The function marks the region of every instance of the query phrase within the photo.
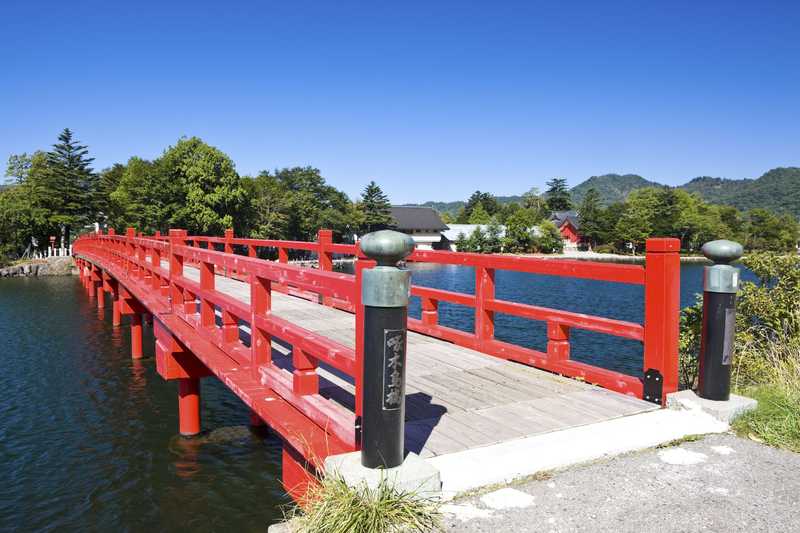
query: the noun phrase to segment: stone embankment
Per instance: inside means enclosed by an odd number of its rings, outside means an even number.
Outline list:
[[[9,277],[26,277],[49,276],[60,276],[76,274],[77,272],[71,257],[51,257],[51,258],[35,260],[7,267],[0,269],[0,277],[4,278]]]

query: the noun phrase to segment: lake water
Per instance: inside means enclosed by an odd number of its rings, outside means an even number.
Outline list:
[[[280,485],[280,442],[272,436],[247,428],[248,412],[243,403],[215,380],[203,381],[203,436],[190,441],[177,437],[177,384],[163,381],[154,370],[152,331],[145,329],[145,360],[130,360],[128,328],[115,329],[110,326],[110,305],[101,321],[95,306],[89,303],[77,277],[56,278],[0,280],[0,531],[151,531],[166,530],[219,531],[260,531],[281,517],[280,505],[287,502]],[[498,298],[634,321],[642,321],[642,287],[499,271],[496,278]],[[641,346],[637,343],[589,333],[573,331],[573,358],[637,375],[641,374]],[[470,268],[413,264],[413,283],[469,293],[474,289],[474,272]],[[496,320],[497,338],[540,349],[544,347],[544,325],[501,315]],[[690,305],[701,288],[702,265],[682,266],[682,305]],[[463,329],[472,328],[472,310],[444,303],[440,307],[441,323]],[[409,312],[419,317],[419,303],[414,302]]]

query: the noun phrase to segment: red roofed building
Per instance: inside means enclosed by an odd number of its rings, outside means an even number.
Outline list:
[[[578,213],[574,211],[558,211],[553,213],[550,219],[558,228],[564,240],[568,243],[572,245],[571,247],[577,246],[580,241],[579,226],[579,220]]]

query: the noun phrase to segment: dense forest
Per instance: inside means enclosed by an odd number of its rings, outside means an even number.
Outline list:
[[[178,227],[195,234],[219,235],[230,226],[240,236],[313,241],[319,227],[333,229],[339,241],[392,224],[389,200],[376,183],[368,183],[356,201],[325,181],[319,170],[308,166],[264,171],[255,176],[239,176],[230,157],[196,137],[180,139],[152,161],[136,156],[98,172],[92,168],[93,159],[68,128],[64,130],[50,150],[10,156],[6,172],[7,181],[0,190],[0,259],[19,258],[34,239],[42,249],[50,236],[62,236],[67,243],[80,233],[93,230],[96,224],[121,231],[130,226],[146,233]],[[535,188],[518,197],[496,197],[487,192],[476,191],[467,200],[442,209],[444,222],[486,224],[488,228],[460,241],[458,249],[482,252],[555,252],[563,246],[556,228],[549,220],[554,211],[574,209],[580,212],[583,244],[596,250],[638,253],[649,235],[680,237],[684,250],[695,251],[705,242],[716,238],[731,238],[744,243],[749,249],[792,250],[797,243],[799,227],[795,217],[756,207],[747,211],[706,202],[698,193],[662,186],[639,187],[610,202],[603,197],[603,179],[595,179],[581,195],[569,190],[564,179],[552,179],[542,194]],[[770,187],[795,178],[795,169],[778,169],[765,176]],[[792,197],[794,184],[775,196]],[[632,185],[638,180],[623,176]]]

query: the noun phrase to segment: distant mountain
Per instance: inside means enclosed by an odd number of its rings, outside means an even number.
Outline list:
[[[605,206],[614,203],[624,201],[628,194],[634,190],[647,187],[659,186],[659,184],[654,182],[649,181],[639,175],[631,174],[620,175],[618,174],[607,174],[599,176],[593,176],[571,189],[571,193],[572,199],[575,205],[579,205],[582,201],[587,191],[591,188],[595,188],[600,195],[601,201]]]
[[[755,208],[763,208],[776,212],[786,212],[800,218],[800,167],[779,167],[769,171],[757,179],[729,179],[709,177],[699,177],[677,187],[688,192],[699,194],[705,201],[716,204],[730,205],[744,211]],[[587,191],[593,187],[597,190],[604,205],[625,200],[629,193],[637,189],[663,185],[634,174],[606,174],[599,176],[593,176],[571,189],[572,199],[576,206],[580,204]],[[430,201],[423,204],[408,204],[432,207],[441,213],[448,212],[455,215],[466,203],[462,201],[448,202],[438,202]],[[500,203],[521,202],[521,196],[496,197]]]
[[[439,202],[435,201],[428,201],[421,204],[402,204],[409,206],[419,206],[430,207],[441,213],[449,213],[452,215],[457,215],[460,210],[466,205],[466,201]],[[522,196],[497,196],[496,199],[500,204],[504,204],[522,201]]]
[[[757,179],[743,179],[739,180],[705,177],[698,177],[679,187],[689,192],[696,192],[707,201],[713,203],[733,206],[741,210],[748,210],[754,208],[764,208],[777,212],[787,212],[792,214],[796,217],[800,217],[800,167],[780,167],[769,171]]]

